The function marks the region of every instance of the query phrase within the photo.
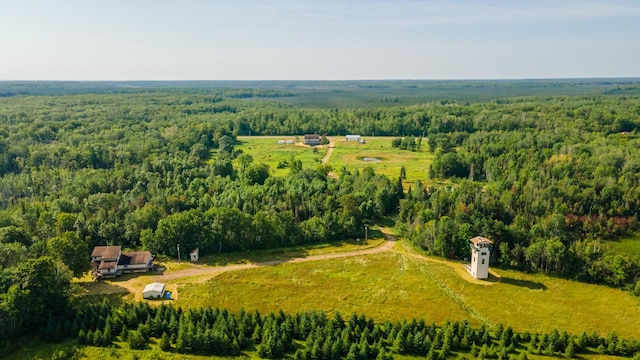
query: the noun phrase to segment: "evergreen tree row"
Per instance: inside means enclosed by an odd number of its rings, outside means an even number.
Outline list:
[[[260,357],[274,359],[292,356],[296,359],[330,360],[335,359],[391,359],[396,354],[441,359],[454,357],[458,354],[471,354],[480,358],[506,359],[534,354],[538,355],[576,357],[580,354],[596,353],[628,357],[640,352],[640,341],[620,338],[614,331],[603,337],[594,332],[588,336],[585,331],[576,336],[555,330],[547,334],[516,333],[509,327],[498,326],[473,328],[467,321],[445,323],[439,326],[415,318],[409,321],[376,323],[373,319],[357,314],[344,318],[337,312],[331,315],[316,311],[287,314],[281,311],[262,315],[257,311],[247,312],[243,310],[233,313],[223,309],[202,308],[185,310],[168,305],[151,306],[147,303],[126,303],[121,306],[111,306],[105,301],[98,304],[79,303],[74,312],[49,318],[40,332],[40,337],[47,342],[58,342],[68,337],[75,337],[81,345],[108,347],[115,341],[126,341],[132,349],[149,349],[153,338],[162,351],[190,354],[225,356],[236,356],[248,351],[256,351]]]

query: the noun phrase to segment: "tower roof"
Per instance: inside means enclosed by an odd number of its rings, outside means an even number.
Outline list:
[[[492,244],[494,243],[490,240],[486,238],[479,236],[477,236],[469,240],[475,245],[484,244]]]

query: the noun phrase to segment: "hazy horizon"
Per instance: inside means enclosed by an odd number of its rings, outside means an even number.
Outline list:
[[[39,0],[27,0],[0,4],[0,48],[4,49],[0,62],[0,78],[4,81],[227,81],[296,80],[319,81],[372,80],[529,80],[627,78],[640,77],[640,47],[636,38],[640,31],[640,3],[628,0],[555,1],[543,0],[521,3],[493,0],[480,2],[467,0],[399,1],[333,1],[321,2],[276,0],[272,1],[242,0],[233,2],[194,0],[179,2],[164,0],[89,2],[74,0],[56,3]]]

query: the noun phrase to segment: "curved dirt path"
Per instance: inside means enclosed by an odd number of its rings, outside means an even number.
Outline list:
[[[92,294],[129,293],[133,295],[136,300],[141,300],[141,289],[148,283],[155,282],[172,283],[167,285],[173,292],[173,300],[178,298],[178,285],[185,283],[203,283],[223,273],[269,266],[274,266],[286,263],[298,263],[375,254],[389,251],[395,246],[396,240],[389,228],[379,227],[381,231],[387,240],[381,245],[371,248],[346,252],[331,253],[253,263],[248,263],[219,266],[198,265],[193,264],[187,269],[172,271],[162,274],[156,274],[134,275],[126,279],[114,279],[88,283],[83,286]],[[479,280],[472,277],[466,270],[462,264],[424,256],[410,252],[405,254],[421,261],[442,264],[450,267],[462,278],[471,283],[483,285],[493,285],[500,281],[499,275],[490,270],[491,277],[487,280]],[[172,281],[180,279],[180,283]]]
[[[321,165],[326,165],[329,161],[331,157],[333,154],[335,147],[335,143],[333,138],[328,138],[329,140],[329,147],[326,154],[325,155],[321,161]],[[336,173],[332,171],[328,172],[328,176],[332,178],[337,179],[338,177]]]
[[[141,276],[133,276],[125,280],[120,278],[88,283],[84,287],[93,294],[126,293],[133,293],[136,299],[141,299],[141,291],[145,284],[153,282],[161,282],[165,283],[177,279],[183,279],[189,283],[202,283],[222,273],[257,268],[267,266],[273,266],[288,263],[297,263],[374,254],[391,250],[395,244],[395,239],[389,228],[379,228],[387,240],[381,245],[371,248],[346,252],[331,253],[292,258],[288,259],[281,259],[263,262],[227,265],[221,266],[193,265],[187,269],[172,271],[162,274],[148,274]],[[174,283],[170,285],[173,287],[178,284]]]
[[[360,250],[338,253],[331,253],[307,256],[288,259],[281,259],[263,262],[242,264],[237,264],[221,266],[198,266],[193,268],[177,271],[164,275],[157,275],[157,279],[167,280],[211,274],[214,275],[225,272],[249,269],[267,266],[273,266],[288,263],[297,263],[322,260],[373,254],[384,252],[389,250],[394,246],[395,242],[393,236],[387,232],[383,231],[387,240],[381,245],[376,247]],[[198,282],[207,280],[207,278],[203,278]]]
[[[328,138],[329,140],[329,147],[327,152],[321,161],[321,164],[327,164],[333,154],[335,147],[335,143],[333,139],[334,138]]]

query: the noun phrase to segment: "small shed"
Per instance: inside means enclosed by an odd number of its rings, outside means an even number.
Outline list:
[[[285,140],[280,140],[276,142],[278,143],[276,144],[283,145],[285,144]]]
[[[154,283],[149,284],[144,288],[143,293],[143,298],[146,299],[161,299],[164,294],[165,288],[165,284],[156,282]]]
[[[346,141],[354,141],[361,142],[361,136],[359,135],[346,135]]]
[[[199,248],[195,248],[197,249],[192,250],[189,254],[191,262],[197,262],[199,258]]]

